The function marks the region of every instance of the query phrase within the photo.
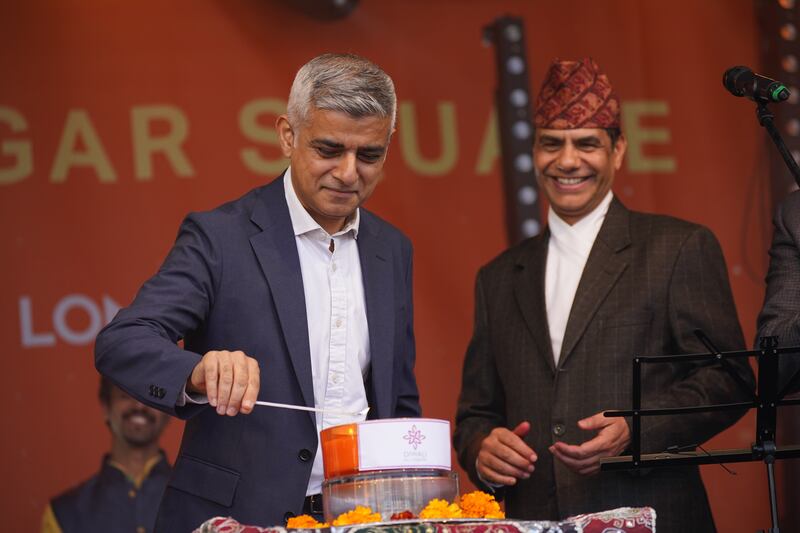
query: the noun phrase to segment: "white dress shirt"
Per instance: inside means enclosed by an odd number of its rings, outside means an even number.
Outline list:
[[[331,236],[314,220],[301,203],[294,190],[290,167],[284,175],[284,189],[297,245],[304,289],[315,403],[317,407],[350,412],[357,412],[368,407],[364,383],[370,364],[369,340],[363,283],[357,241],[361,213],[357,210],[341,231]],[[323,476],[322,448],[318,445],[306,495],[320,493]],[[358,421],[364,418],[316,413],[317,432],[332,426]]]
[[[560,218],[550,206],[548,213],[548,224],[550,232],[545,275],[545,296],[547,317],[555,365],[559,363],[565,331],[576,292],[589,254],[607,213],[613,195],[610,190],[595,209],[571,226]]]
[[[560,218],[550,206],[548,213],[548,224],[550,232],[545,275],[545,298],[547,317],[555,365],[559,363],[564,334],[571,309],[581,276],[592,247],[601,227],[613,196],[610,190],[594,210],[571,226]],[[478,473],[479,479],[490,488],[495,489],[503,485],[488,482]],[[474,465],[478,470],[478,458]]]
[[[315,406],[338,411],[359,412],[368,406],[364,382],[369,371],[370,359],[368,328],[362,275],[357,244],[360,216],[358,208],[342,230],[330,236],[308,213],[297,196],[291,180],[291,167],[284,174],[284,190],[297,246],[303,282],[312,371]],[[319,442],[306,495],[319,494],[324,476],[321,446]],[[317,433],[328,427],[364,420],[365,416],[353,417],[316,412]],[[203,404],[209,402],[206,395],[187,392],[185,386],[175,405],[182,406],[188,403]]]

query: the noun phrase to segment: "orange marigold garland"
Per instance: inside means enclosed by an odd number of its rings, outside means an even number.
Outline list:
[[[431,499],[419,515],[420,519],[485,518],[490,519],[504,519],[505,515],[493,495],[480,491],[463,494],[457,502],[451,503],[443,499]],[[378,522],[382,520],[381,513],[374,513],[370,507],[358,506],[355,509],[341,514],[333,521],[332,526],[340,526]],[[307,514],[288,519],[287,528],[308,529],[329,527],[329,523],[320,523]],[[392,519],[412,518],[413,516],[409,511],[393,515]]]
[[[466,518],[475,518],[504,519],[505,516],[494,496],[481,491],[475,491],[461,496],[459,503],[462,511],[462,516]]]
[[[377,522],[381,522],[381,517],[380,513],[374,513],[370,507],[361,506],[357,506],[354,510],[341,514],[333,521],[333,526],[339,526]]]
[[[310,515],[305,514],[288,518],[286,527],[290,529],[312,529],[325,528],[329,527],[329,523],[320,523]]]
[[[461,508],[456,503],[450,504],[445,500],[441,499],[432,499],[420,513],[419,516],[422,519],[438,519],[461,518],[462,514]]]

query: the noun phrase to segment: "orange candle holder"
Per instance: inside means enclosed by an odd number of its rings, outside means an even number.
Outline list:
[[[323,457],[324,477],[328,479],[345,475],[350,475],[359,472],[358,433],[358,426],[356,422],[332,427],[322,430],[320,434]]]

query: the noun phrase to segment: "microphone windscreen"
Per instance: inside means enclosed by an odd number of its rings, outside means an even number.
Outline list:
[[[737,80],[741,75],[753,72],[748,67],[742,66],[734,66],[727,70],[723,75],[723,84],[726,89],[734,95],[740,97],[745,95],[743,85],[737,86]]]

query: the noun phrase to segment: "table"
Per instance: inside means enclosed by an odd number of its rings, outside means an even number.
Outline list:
[[[313,530],[288,530],[283,527],[263,527],[241,524],[232,518],[216,517],[205,522],[193,533],[285,533],[299,531],[325,533],[651,533],[655,533],[656,511],[651,508],[626,508],[575,516],[561,522],[541,521],[522,521],[510,519],[485,521],[464,519],[460,520],[423,521],[415,520],[335,527]]]

